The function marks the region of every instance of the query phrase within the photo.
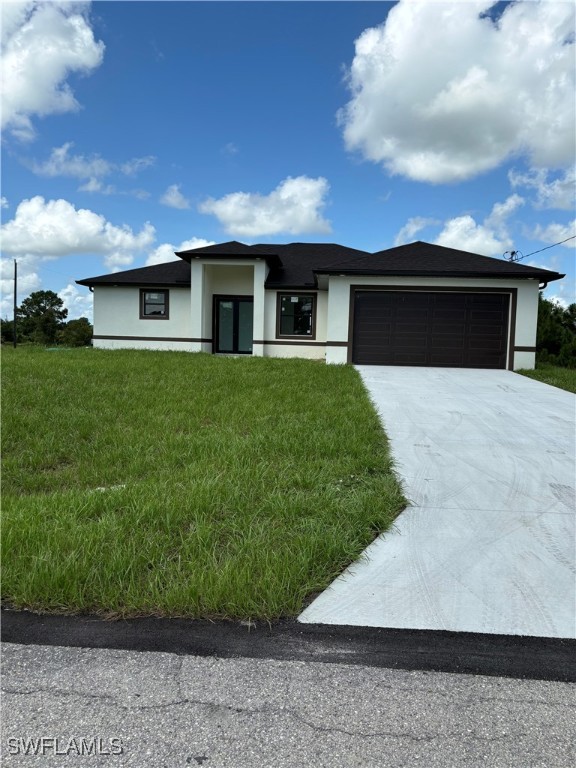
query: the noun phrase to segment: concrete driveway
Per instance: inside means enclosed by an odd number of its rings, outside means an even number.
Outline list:
[[[575,395],[506,371],[402,367],[357,366],[390,438],[392,453],[410,505],[398,518],[392,530],[378,538],[357,561],[300,615],[301,622],[572,638],[576,636],[575,497]]]

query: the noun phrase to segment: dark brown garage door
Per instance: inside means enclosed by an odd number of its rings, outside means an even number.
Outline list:
[[[354,303],[353,350],[352,356],[353,362],[360,364],[467,367],[490,368],[506,368],[509,294],[489,293],[468,293],[405,291],[356,291]]]

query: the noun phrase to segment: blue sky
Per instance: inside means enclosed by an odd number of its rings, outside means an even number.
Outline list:
[[[71,317],[91,316],[91,294],[74,280],[174,259],[173,249],[235,239],[245,242],[333,242],[372,251],[419,239],[501,258],[505,250],[528,254],[576,234],[574,215],[574,5],[570,2],[524,0],[514,4],[466,1],[443,3],[398,2],[6,2],[2,7],[2,316],[11,317],[13,259],[19,264],[19,302],[33,290],[50,289],[62,295]],[[550,284],[547,295],[567,304],[575,301],[574,239],[523,260],[568,274],[565,280]]]

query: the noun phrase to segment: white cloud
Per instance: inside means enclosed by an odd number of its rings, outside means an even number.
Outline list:
[[[104,185],[99,179],[92,177],[85,183],[78,187],[78,191],[106,194],[112,194],[116,192],[116,188],[112,185]]]
[[[150,194],[140,189],[126,191],[117,189],[115,185],[103,183],[102,178],[118,171],[127,176],[133,176],[154,164],[155,160],[153,156],[132,159],[120,165],[108,161],[96,154],[89,156],[71,154],[72,142],[68,142],[59,147],[53,148],[49,158],[43,162],[33,161],[27,164],[33,172],[39,175],[51,177],[68,176],[86,180],[78,189],[78,191],[98,193],[106,195],[119,194],[132,195],[142,200]]]
[[[78,110],[79,105],[66,78],[72,73],[89,73],[101,64],[105,47],[103,41],[96,42],[88,19],[89,3],[75,2],[34,2],[2,3],[2,56],[0,62],[0,78],[3,84],[1,105],[2,127],[9,130],[16,138],[24,141],[33,139],[36,134],[31,117]]]
[[[69,283],[66,287],[58,291],[58,295],[62,300],[68,312],[67,320],[76,319],[82,317],[86,317],[92,324],[93,320],[93,296],[87,289],[79,290],[78,286]]]
[[[72,204],[63,199],[46,201],[40,196],[19,203],[13,219],[5,223],[0,230],[3,254],[0,260],[0,290],[2,297],[0,308],[2,315],[11,314],[13,291],[13,258],[18,260],[18,301],[41,287],[41,280],[38,273],[42,264],[69,255],[99,254],[103,257],[106,267],[113,272],[131,265],[136,254],[147,251],[154,242],[155,229],[148,222],[136,234],[130,227],[113,225],[102,216],[84,208],[76,210]],[[74,306],[82,305],[79,299]],[[72,302],[69,290],[67,295]]]
[[[397,246],[409,243],[414,241],[414,236],[420,231],[428,226],[441,223],[437,219],[422,217],[411,217],[398,233],[393,244]]]
[[[512,248],[513,244],[507,229],[507,220],[525,201],[517,195],[512,195],[503,203],[496,203],[488,217],[480,225],[470,214],[456,217],[445,222],[443,229],[434,242],[444,246],[490,256],[500,256],[507,250]]]
[[[131,160],[122,164],[120,168],[123,174],[130,176],[136,175],[136,174],[145,169],[154,165],[156,161],[155,157],[151,155],[139,158],[134,158]]]
[[[228,155],[232,156],[238,154],[239,150],[237,146],[234,142],[229,142],[221,150],[222,154]]]
[[[571,167],[550,182],[548,180],[549,172],[545,169],[532,169],[525,174],[512,170],[507,174],[512,188],[523,187],[536,190],[535,207],[540,208],[554,208],[564,210],[570,210],[574,208],[576,181],[575,168]]]
[[[532,232],[531,237],[539,241],[552,244],[561,243],[563,247],[574,249],[576,246],[576,238],[566,240],[576,235],[576,218],[574,220],[565,224],[554,223],[548,224],[545,228],[538,224]]]
[[[77,209],[64,199],[45,201],[43,197],[37,196],[19,203],[14,218],[1,227],[3,252],[15,256],[27,255],[37,258],[56,257],[74,254],[102,254],[107,267],[114,271],[132,263],[135,254],[148,248],[153,243],[155,231],[151,224],[146,223],[140,232],[136,233],[127,225],[117,226],[110,223],[104,217],[86,209]]]
[[[513,155],[527,155],[533,167],[562,168],[573,162],[575,119],[574,74],[574,4],[557,2],[519,2],[506,5],[497,23],[484,14],[494,5],[493,0],[442,3],[402,0],[391,8],[384,25],[365,30],[356,41],[356,53],[347,79],[353,97],[339,113],[347,149],[360,151],[365,159],[382,164],[389,172],[420,181],[442,183],[467,179],[494,168]]]
[[[437,244],[452,248],[490,256],[499,256],[512,245],[509,239],[502,240],[486,226],[479,224],[469,215],[464,215],[450,220],[445,224],[444,228],[435,241]]]
[[[175,251],[182,251],[197,248],[205,247],[213,244],[215,242],[195,237],[181,242],[179,246],[175,246],[170,243],[163,243],[152,251],[149,255],[146,262],[146,266],[150,266],[177,260],[175,256]]]
[[[23,299],[34,291],[41,289],[41,280],[37,272],[39,260],[31,256],[18,257],[18,290],[17,303],[20,304]],[[0,258],[0,317],[13,317],[14,267],[13,259]]]
[[[159,200],[161,204],[178,209],[190,209],[190,202],[184,197],[180,191],[180,185],[175,184],[168,187],[166,191]]]
[[[84,179],[88,178],[96,179],[110,174],[114,168],[112,164],[97,155],[86,157],[82,155],[72,155],[68,152],[74,144],[68,141],[60,147],[53,148],[49,159],[41,163],[35,161],[31,163],[31,170],[36,174],[49,177],[68,176]]]
[[[217,200],[209,198],[198,207],[201,212],[215,215],[223,225],[228,233],[234,236],[254,237],[283,233],[298,234],[306,232],[331,232],[330,222],[322,218],[321,211],[326,203],[325,198],[329,190],[329,185],[326,179],[321,177],[314,179],[304,176],[289,177],[283,181],[268,195],[264,196],[257,193],[238,192],[229,194]]]
[[[9,204],[7,199],[5,196],[1,196],[0,199],[0,208],[4,209],[9,207]]]

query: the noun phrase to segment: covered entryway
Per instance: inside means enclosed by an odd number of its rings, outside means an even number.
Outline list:
[[[509,320],[510,293],[404,290],[355,290],[353,298],[352,362],[361,364],[477,368],[506,368]]]

